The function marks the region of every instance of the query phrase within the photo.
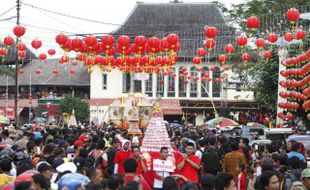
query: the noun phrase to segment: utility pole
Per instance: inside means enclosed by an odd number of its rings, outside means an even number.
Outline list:
[[[19,121],[18,118],[18,104],[19,94],[18,77],[18,70],[19,66],[18,57],[18,53],[16,54],[15,71],[15,92],[14,109],[14,116],[16,125],[18,125]],[[16,24],[19,25],[20,23],[19,18],[20,20],[20,0],[16,0],[16,4],[17,16]],[[18,44],[18,39],[17,37],[16,44]]]

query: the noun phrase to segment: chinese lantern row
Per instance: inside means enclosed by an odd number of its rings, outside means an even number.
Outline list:
[[[296,76],[300,77],[308,74],[310,70],[310,62],[308,62],[308,63],[304,65],[304,66],[299,69],[289,69],[280,71],[280,74],[285,77],[292,77]]]
[[[282,62],[281,64],[285,66],[290,67],[302,64],[308,61],[310,61],[310,50],[309,50],[304,53],[296,57],[289,58],[283,61]]]
[[[295,100],[293,99],[300,100],[307,100],[307,96],[302,93],[294,91],[283,91],[285,92],[280,92],[279,95],[283,98],[289,98]]]
[[[37,75],[41,75],[43,71],[41,69],[37,69],[33,72]],[[56,69],[53,69],[51,73],[50,74],[54,75],[58,75],[59,73],[60,72]],[[69,72],[70,75],[74,75],[76,72],[76,70],[74,69],[70,69]],[[25,72],[23,69],[19,69],[18,73],[20,74],[18,75],[22,75],[26,73]]]
[[[172,66],[175,62],[177,57],[176,52],[180,50],[179,37],[175,34],[170,34],[166,37],[162,39],[156,37],[152,37],[148,39],[144,36],[140,35],[135,37],[134,41],[131,45],[131,41],[130,37],[125,35],[119,36],[116,43],[113,35],[108,34],[103,36],[100,43],[95,36],[88,36],[83,40],[77,37],[73,39],[71,39],[67,36],[63,34],[56,35],[56,41],[64,51],[73,51],[77,52],[77,59],[84,62],[87,67],[90,68],[95,65],[99,65],[105,71],[110,71],[113,69],[120,67],[119,70],[126,72],[140,70],[149,66],[153,68],[143,69],[148,71],[155,68],[153,67]],[[69,61],[69,57],[65,55],[60,58],[60,63],[65,63]],[[106,70],[105,67],[109,67]]]
[[[280,112],[276,115],[280,118],[283,119],[287,118],[289,120],[293,120],[294,119],[294,115],[290,112],[288,112],[285,114],[282,112]]]
[[[307,76],[303,78],[304,79],[298,81],[294,79],[290,80],[283,80],[278,83],[284,88],[293,88],[291,89],[297,88],[301,88],[303,89],[307,87],[308,85],[309,87],[310,81],[310,75]]]
[[[279,102],[278,104],[278,108],[279,107],[283,109],[287,109],[295,111],[299,108],[299,104],[296,102]]]

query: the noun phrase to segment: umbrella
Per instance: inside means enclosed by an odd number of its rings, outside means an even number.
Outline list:
[[[216,127],[215,126],[215,125],[219,125],[220,127],[235,126],[239,126],[239,124],[233,120],[232,120],[228,118],[222,117],[219,117],[212,119],[206,122],[205,124],[211,127],[212,128]]]
[[[254,127],[258,127],[267,128],[267,127],[259,123],[255,122],[251,122],[246,124],[248,125],[246,126]]]
[[[41,123],[45,123],[46,121],[46,119],[41,117],[38,117],[34,118],[35,119],[31,122]]]
[[[0,115],[0,124],[9,124],[10,123],[10,119],[2,115]]]
[[[76,188],[77,187],[81,185],[86,185],[90,182],[89,178],[85,176],[78,173],[68,173],[70,174],[66,174],[59,179],[58,183],[58,187],[59,189],[63,189],[65,187],[69,190],[75,190]]]
[[[183,128],[183,125],[182,125],[178,123],[170,123],[170,127],[175,128]]]
[[[28,170],[18,176],[17,177],[15,180],[15,184],[17,184],[24,181],[32,181],[32,176],[38,173],[38,171],[34,170]]]

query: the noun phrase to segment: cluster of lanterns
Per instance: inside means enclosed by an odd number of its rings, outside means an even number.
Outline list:
[[[284,60],[281,64],[288,68],[288,69],[280,71],[280,74],[284,77],[288,79],[286,80],[279,81],[279,85],[288,90],[279,92],[279,96],[288,100],[285,102],[279,102],[278,105],[280,108],[290,110],[295,113],[299,108],[303,109],[307,112],[310,108],[310,99],[309,101],[310,93],[310,50],[303,53],[296,57],[292,57]],[[282,118],[282,114],[278,117]],[[308,113],[307,117],[310,119]]]
[[[172,74],[173,72],[172,68],[175,64],[177,60],[177,53],[180,49],[179,36],[173,33],[161,39],[154,37],[147,38],[141,35],[135,37],[132,44],[130,36],[122,35],[115,39],[113,35],[107,34],[103,36],[99,41],[97,37],[91,35],[83,39],[76,37],[72,39],[61,33],[56,36],[55,40],[64,51],[67,52],[73,51],[77,53],[77,59],[83,62],[91,73],[93,66],[97,65],[101,68],[103,72],[110,72],[114,69],[117,69],[123,72],[138,73],[138,72],[163,74],[164,73]],[[69,56],[65,54],[61,57],[59,62],[63,64],[70,61]],[[74,60],[72,64],[76,63]]]

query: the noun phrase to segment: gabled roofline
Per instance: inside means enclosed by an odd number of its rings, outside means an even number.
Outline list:
[[[127,22],[129,19],[133,14],[138,6],[138,5],[143,4],[145,3],[142,2],[137,2],[134,7],[127,16],[124,20],[121,25],[120,25],[110,33],[114,34],[119,31],[123,26],[124,28],[124,26]]]

